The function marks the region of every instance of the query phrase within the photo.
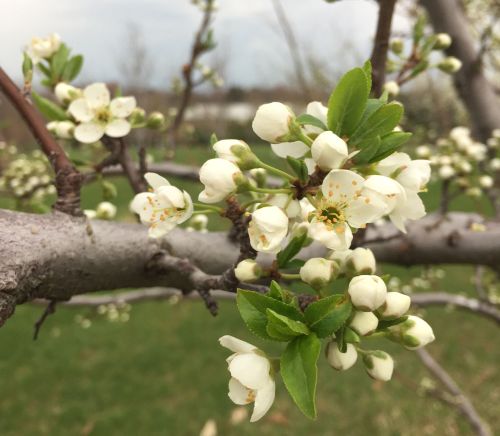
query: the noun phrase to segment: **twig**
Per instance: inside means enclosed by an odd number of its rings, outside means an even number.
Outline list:
[[[136,166],[131,157],[129,153],[127,145],[122,137],[118,140],[119,146],[119,160],[124,172],[128,179],[135,193],[145,192],[146,188],[145,181],[141,174],[140,169]]]
[[[461,295],[451,294],[443,292],[429,293],[416,293],[411,295],[412,304],[416,306],[423,307],[437,305],[451,305],[486,317],[500,324],[500,310],[488,302],[477,299],[465,297]]]
[[[23,93],[0,66],[0,88],[24,120],[30,130],[53,167],[55,174],[55,184],[57,191],[57,200],[53,207],[56,210],[72,215],[81,215],[80,204],[80,190],[82,182],[82,176],[73,165],[63,149],[57,142],[47,129],[44,121],[42,117]]]
[[[57,301],[55,300],[50,300],[48,304],[42,314],[40,318],[35,322],[34,327],[34,331],[33,340],[37,340],[40,330],[48,316],[49,316],[55,312],[56,308]]]
[[[464,394],[456,383],[446,371],[425,349],[422,348],[415,351],[426,368],[436,379],[440,381],[447,390],[453,397],[453,401],[448,402],[458,409],[467,419],[478,435],[483,436],[491,436],[492,434],[488,425],[482,420],[469,398]]]
[[[376,33],[371,57],[372,71],[372,94],[377,97],[382,93],[383,86],[385,82],[385,76],[387,57],[392,21],[396,0],[379,0],[379,12]]]

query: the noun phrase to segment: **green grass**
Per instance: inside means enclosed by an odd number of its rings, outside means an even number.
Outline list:
[[[379,346],[392,354],[397,362],[396,376],[389,384],[376,383],[366,376],[361,364],[342,374],[329,368],[321,357],[318,390],[318,420],[310,421],[301,415],[279,381],[275,404],[265,418],[257,424],[230,424],[230,417],[235,407],[226,396],[228,376],[225,360],[229,352],[218,345],[217,339],[224,334],[231,334],[259,345],[272,355],[279,353],[280,345],[260,342],[245,329],[233,303],[222,301],[219,316],[213,319],[200,302],[173,303],[165,301],[139,304],[132,308],[130,322],[109,322],[93,310],[61,308],[46,321],[37,343],[31,340],[33,324],[43,309],[39,307],[22,306],[0,331],[0,435],[197,435],[207,419],[216,419],[220,435],[328,435],[336,434],[355,435],[467,435],[472,433],[466,421],[452,409],[421,395],[416,387],[426,374],[413,354],[393,344],[374,341],[373,347]],[[498,420],[500,341],[495,324],[467,313],[434,307],[424,314],[434,328],[438,340],[428,347],[473,400],[481,415],[500,431]],[[470,268],[448,267],[443,287],[450,292],[471,292]],[[117,178],[119,215],[121,219],[133,220],[126,208],[132,194],[123,180]],[[193,164],[209,156],[207,149],[197,148],[180,152],[178,161]],[[84,207],[95,207],[99,200],[99,185],[93,184],[84,190]],[[418,274],[419,268],[388,267],[383,270],[407,279]],[[195,194],[200,189],[189,182],[171,181]],[[425,197],[431,208],[437,203],[436,186]],[[81,314],[93,323],[85,330],[74,318]],[[477,211],[477,205],[461,203],[461,207]],[[213,222],[213,228],[221,228],[222,222]],[[267,150],[259,147],[261,154],[268,155]]]

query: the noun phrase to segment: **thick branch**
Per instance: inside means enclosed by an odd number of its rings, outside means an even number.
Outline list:
[[[58,195],[58,199],[54,206],[54,209],[68,214],[77,215],[81,213],[79,208],[80,198],[80,189],[82,181],[81,175],[72,164],[65,152],[46,128],[45,122],[40,114],[32,105],[23,92],[15,84],[0,66],[0,89],[12,104],[23,119],[52,165],[56,176],[56,187]]]
[[[382,89],[385,82],[385,74],[390,35],[391,31],[392,17],[393,17],[396,0],[379,0],[379,12],[376,33],[371,57],[372,71],[372,91],[373,95],[378,97],[382,93]]]

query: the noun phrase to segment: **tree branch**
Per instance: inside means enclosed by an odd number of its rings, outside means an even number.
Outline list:
[[[58,198],[53,208],[58,211],[73,215],[77,215],[81,214],[80,205],[80,190],[82,182],[82,176],[75,168],[62,148],[47,129],[44,121],[42,117],[23,93],[15,84],[3,69],[0,66],[0,89],[12,104],[23,119],[54,169],[55,177],[55,184]]]

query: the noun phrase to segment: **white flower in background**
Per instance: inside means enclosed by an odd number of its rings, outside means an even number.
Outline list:
[[[98,141],[105,135],[116,138],[125,136],[131,131],[131,126],[129,122],[126,118],[131,115],[136,106],[136,101],[134,97],[118,97],[112,100],[110,98],[110,92],[104,83],[96,83],[86,87],[83,92],[83,97],[77,99],[72,102],[68,109],[70,113],[80,124],[75,128],[74,135],[79,142],[86,143],[92,143]]]
[[[206,203],[216,203],[223,200],[225,198],[230,194],[236,191],[237,187],[237,178],[243,175],[242,174],[241,170],[233,163],[227,160],[219,158],[207,160],[202,166],[199,173],[200,181],[205,185],[205,189],[199,194],[199,201]]]
[[[275,395],[275,381],[271,363],[264,353],[256,347],[248,343],[231,336],[226,335],[219,339],[220,344],[234,353],[227,359],[228,367],[231,377],[229,384],[229,397],[235,404],[244,405],[254,403],[254,409],[249,422],[255,422],[262,418],[267,412],[274,401]]]
[[[378,317],[371,312],[356,311],[354,316],[351,321],[349,325],[350,328],[360,335],[363,336],[373,333],[377,329],[378,325]]]
[[[300,269],[300,276],[301,280],[316,289],[320,289],[327,285],[327,284],[338,275],[339,266],[333,261],[322,258],[309,258]]]
[[[329,248],[335,250],[345,250],[349,248],[352,241],[353,235],[350,227],[361,228],[381,217],[387,208],[385,202],[380,200],[379,195],[362,191],[364,179],[358,174],[348,170],[332,170],[325,178],[321,186],[323,197],[313,212],[309,213],[310,224],[309,229],[309,236]]]
[[[470,129],[466,127],[458,126],[451,129],[449,134],[449,138],[453,140],[456,144],[459,149],[464,150],[474,142],[472,141]]]
[[[280,250],[282,241],[284,240],[287,234],[289,220],[285,213],[278,206],[268,206],[255,210],[252,214],[252,218],[248,226],[248,230],[251,246],[256,250],[260,252],[276,253]]]
[[[322,122],[326,127],[327,123],[327,118],[328,108],[318,101],[313,101],[308,104],[306,110],[306,114],[310,115],[316,118]],[[316,134],[320,134],[323,130],[318,127],[309,125],[305,125],[304,130],[307,134],[311,133]]]
[[[35,64],[39,62],[43,59],[48,59],[59,50],[61,44],[61,40],[58,34],[54,33],[45,38],[33,37],[27,49],[27,55],[31,58],[33,63]]]
[[[328,170],[341,168],[349,156],[347,145],[339,136],[330,131],[325,131],[317,136],[311,147],[311,151],[312,157],[316,164],[323,170]]]
[[[351,344],[347,344],[347,349],[345,353],[343,353],[339,350],[336,341],[332,341],[327,344],[326,354],[327,360],[330,366],[337,370],[342,371],[348,370],[350,368],[356,363],[357,357],[357,352],[355,347]]]
[[[444,180],[447,180],[453,177],[456,173],[454,169],[449,165],[444,165],[440,167],[438,173],[440,178]]]
[[[47,129],[57,136],[58,138],[65,139],[73,139],[73,133],[75,128],[75,124],[70,121],[53,121],[47,124]]]
[[[427,160],[412,160],[408,154],[400,152],[396,152],[382,160],[377,164],[376,169],[381,175],[394,178],[399,183],[407,190],[410,190],[418,192],[423,190],[429,181],[431,175],[430,162]]]
[[[432,152],[429,146],[425,145],[421,145],[416,148],[416,153],[418,157],[423,158],[430,158],[432,154]]]
[[[490,167],[492,171],[500,171],[500,158],[493,158],[490,162]]]
[[[352,278],[348,287],[348,292],[351,298],[352,303],[358,310],[365,311],[373,311],[380,307],[385,301],[387,293],[387,289],[383,280],[379,277],[375,275],[362,275]]]
[[[251,152],[250,147],[244,141],[233,139],[218,140],[213,146],[213,148],[219,158],[227,160],[236,164],[241,160],[235,153],[243,151]]]
[[[237,279],[241,282],[252,282],[259,279],[261,277],[262,271],[261,267],[255,260],[251,259],[246,259],[239,262],[237,266],[234,271]]]
[[[434,47],[435,49],[439,50],[443,50],[447,48],[451,45],[452,41],[452,39],[449,34],[445,33],[439,33],[435,35],[436,37],[436,41]]]
[[[96,216],[98,219],[109,220],[113,219],[116,215],[117,210],[116,206],[109,202],[106,201],[104,202],[99,203],[96,209]]]
[[[364,185],[365,190],[371,191],[378,194],[386,202],[387,208],[386,212],[394,225],[402,232],[406,232],[405,223],[408,220],[417,220],[426,215],[425,207],[417,192],[409,189],[405,190],[403,186],[398,182],[388,177],[379,175],[374,175],[367,178]]]
[[[91,209],[87,209],[83,210],[84,215],[89,219],[95,219],[97,215],[96,211]]]
[[[409,315],[407,320],[403,323],[390,328],[390,331],[400,335],[401,340],[406,349],[413,350],[420,348],[434,341],[435,338],[432,327],[424,320],[418,316]]]
[[[386,299],[384,304],[379,310],[380,315],[385,318],[398,318],[402,316],[409,310],[411,303],[411,298],[407,295],[397,292],[387,292]]]
[[[479,178],[479,183],[482,188],[487,189],[492,188],[494,184],[494,181],[492,177],[488,175],[484,175],[480,177]]]
[[[395,81],[388,81],[390,82],[386,82],[383,87],[384,91],[387,91],[388,94],[392,96],[396,96],[399,94],[400,90],[400,88],[397,82]]]
[[[271,102],[273,103],[264,104],[259,107],[252,123],[252,127],[255,133],[262,139],[271,143],[283,142],[289,134],[290,130],[290,125],[295,116],[289,107],[279,102]]]
[[[484,144],[478,143],[473,143],[465,150],[467,155],[475,160],[479,162],[485,159],[487,155],[487,148]]]
[[[394,367],[394,362],[391,356],[387,353],[383,351],[378,350],[376,351],[370,351],[363,355],[363,361],[366,370],[369,376],[376,380],[384,381],[388,381],[391,379]]]
[[[458,58],[450,56],[444,59],[438,64],[438,68],[444,72],[451,74],[455,73],[461,69],[462,65],[462,63]]]
[[[54,92],[56,97],[59,102],[63,104],[67,104],[74,100],[74,99],[82,97],[82,90],[66,83],[61,82],[56,85]]]
[[[208,231],[207,228],[208,222],[209,220],[207,215],[203,214],[196,214],[188,221],[189,227],[186,228],[187,231],[197,231],[202,233],[206,233]]]
[[[276,206],[284,210],[289,218],[294,218],[300,215],[301,209],[299,201],[295,199],[290,199],[290,196],[287,194],[275,194],[266,200],[266,203]]]
[[[193,206],[191,198],[189,194],[171,185],[166,179],[159,175],[154,173],[146,173],[144,177],[154,192],[146,192],[137,194],[131,203],[130,208],[133,212],[139,214],[142,223],[150,225],[149,232],[149,236],[154,238],[163,236],[170,231],[177,225],[183,223],[191,217],[193,212]]]
[[[199,436],[217,436],[218,432],[217,429],[217,425],[215,421],[216,420],[210,419],[208,420],[207,420],[200,432]]]
[[[346,274],[353,275],[359,275],[363,274],[368,275],[374,274],[376,269],[376,262],[375,257],[373,253],[370,249],[366,248],[358,247],[350,252],[346,257],[343,263],[343,270]]]

